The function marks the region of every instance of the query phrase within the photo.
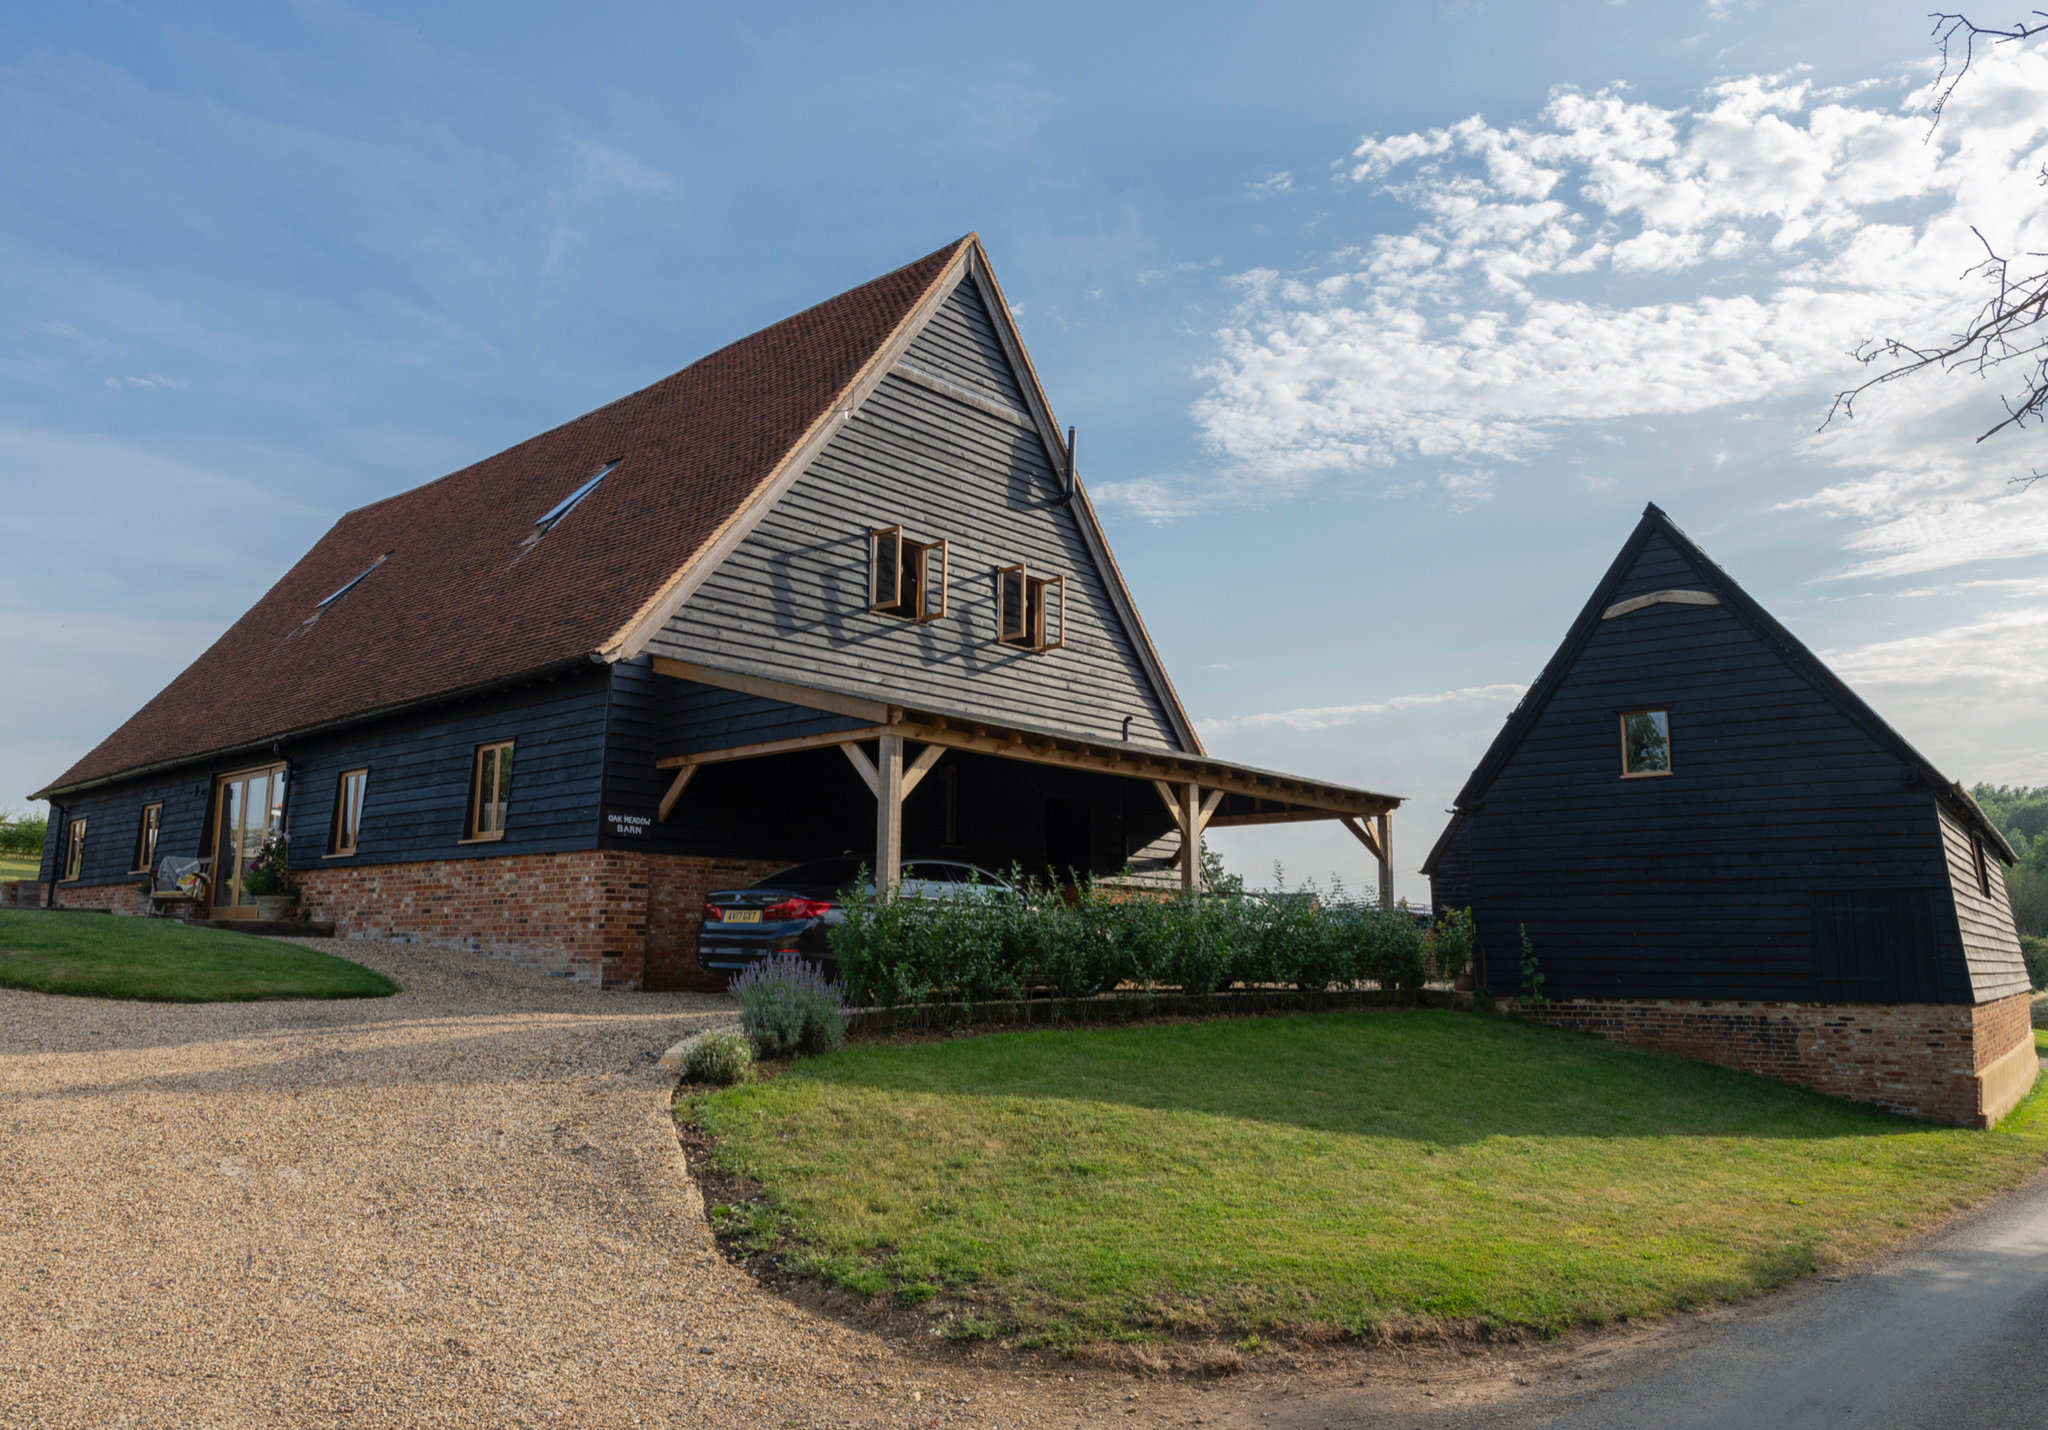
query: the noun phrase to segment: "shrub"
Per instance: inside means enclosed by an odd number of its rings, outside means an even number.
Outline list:
[[[753,1050],[747,1036],[736,1030],[728,1028],[702,1033],[688,1040],[684,1049],[682,1067],[686,1076],[692,1080],[727,1085],[739,1082],[745,1077],[753,1062]]]
[[[1470,908],[1443,910],[1436,915],[1428,940],[1430,959],[1436,979],[1449,983],[1458,978],[1470,963],[1473,947],[1473,928]]]
[[[762,1058],[801,1054],[818,1055],[836,1050],[843,1042],[846,1019],[843,993],[837,984],[827,980],[817,966],[795,954],[778,954],[752,965],[733,979],[729,990],[742,1001],[742,1026]]]
[[[1122,985],[1206,994],[1233,985],[1291,987],[1313,992],[1371,981],[1409,993],[1424,985],[1431,965],[1421,925],[1404,907],[1385,910],[1346,898],[1340,885],[1326,898],[1312,886],[1263,894],[1219,893],[1194,899],[1095,885],[1075,890],[1032,889],[1019,876],[1015,888],[992,888],[935,900],[865,894],[850,896],[831,942],[849,998],[857,1004],[891,1006],[999,1001],[1038,995],[1079,998]]]

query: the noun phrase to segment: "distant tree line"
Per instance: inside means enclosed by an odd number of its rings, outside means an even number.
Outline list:
[[[38,815],[15,815],[0,807],[0,854],[39,857],[43,849],[47,828],[47,817]]]
[[[2020,864],[2002,871],[2035,988],[2048,987],[2048,787],[2014,787],[1979,784],[1971,793],[2020,856]]]

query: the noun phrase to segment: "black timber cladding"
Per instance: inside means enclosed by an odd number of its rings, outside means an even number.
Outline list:
[[[128,881],[139,813],[145,803],[163,802],[156,857],[205,857],[214,777],[277,761],[289,764],[286,817],[294,869],[491,857],[597,848],[608,678],[603,668],[591,667],[583,672],[282,745],[276,754],[247,753],[96,788],[62,800],[64,817],[89,819],[81,886]],[[515,741],[511,802],[503,840],[463,843],[474,750],[479,743],[508,739]],[[340,858],[325,857],[338,775],[360,767],[369,769],[356,853]]]
[[[1161,696],[1151,685],[1068,503],[1052,456],[1036,431],[892,372],[835,436],[815,462],[646,647],[648,653],[903,703],[925,700],[941,708],[1104,740],[1121,739],[1129,715],[1131,743],[1155,749],[1179,749]],[[1026,402],[972,281],[962,282],[907,351],[906,364],[1022,414]],[[868,612],[868,531],[901,523],[909,539],[950,541],[949,615],[923,626]],[[997,645],[995,572],[1019,561],[1035,575],[1065,577],[1066,647],[1043,655]]]
[[[1551,996],[1814,1000],[1845,997],[1843,977],[1860,979],[1867,995],[1873,967],[1894,968],[1878,1001],[1982,1002],[2027,988],[2015,940],[1998,938],[1998,908],[1970,911],[1983,930],[1964,939],[1951,843],[1944,829],[1983,821],[1980,812],[1653,508],[1459,798],[1470,839],[1473,899],[1489,983],[1500,993],[1519,987],[1519,929],[1526,927]],[[1672,775],[1621,780],[1619,719],[1623,710],[1668,709]],[[1606,608],[1631,597],[1672,589],[1715,593],[1721,605],[1657,604],[1603,620]],[[1897,960],[1910,945],[1912,968],[1897,973]]]

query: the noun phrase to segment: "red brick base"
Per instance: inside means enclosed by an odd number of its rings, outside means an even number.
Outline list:
[[[750,882],[795,862],[731,860],[607,851],[581,852],[302,870],[296,874],[302,905],[312,920],[335,923],[335,936],[444,944],[509,958],[607,988],[630,989],[670,985],[695,967],[703,895],[711,889]]]
[[[2029,995],[2022,993],[1980,1005],[1840,1005],[1797,1003],[1573,1000],[1517,1010],[1525,1018],[1745,1070],[1918,1118],[1980,1127],[1991,1126],[2031,1090],[2038,1067],[2033,1048]]]
[[[103,910],[122,915],[142,915],[148,912],[147,900],[142,891],[142,878],[138,875],[117,883],[90,885],[59,883],[53,907],[86,910]],[[36,906],[41,906],[49,891],[48,883],[36,885]],[[21,893],[26,897],[31,886],[25,883],[21,887]]]

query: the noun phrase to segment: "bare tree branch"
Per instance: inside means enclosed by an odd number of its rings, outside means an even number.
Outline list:
[[[1933,107],[1929,138],[1939,124],[1947,103],[1967,73],[1975,56],[1975,46],[1980,39],[1993,44],[2024,40],[2048,30],[2048,11],[2033,11],[2041,22],[2030,24],[2023,20],[2003,28],[1979,26],[1960,13],[1936,12],[1930,16],[1935,22],[1931,33],[1940,43],[1942,67],[1934,83],[1948,82],[1937,94]],[[1957,62],[1954,51],[1959,40],[1961,45],[1961,59]]]
[[[1836,395],[1822,428],[1838,415],[1853,420],[1856,400],[1872,389],[1931,368],[1970,371],[1982,378],[2011,363],[2022,369],[2017,392],[2001,397],[2007,415],[1977,437],[1979,443],[2008,427],[2024,428],[2030,420],[2048,420],[2048,330],[2038,327],[2048,315],[2048,268],[2015,279],[2010,259],[1999,254],[1973,225],[1987,258],[1963,272],[1962,279],[1980,278],[1993,289],[1969,326],[1939,344],[1918,344],[1895,338],[1863,342],[1849,354],[1866,367],[1889,360],[1895,365]],[[1995,44],[2023,41],[2048,32],[2048,11],[2036,10],[2032,21],[2021,20],[2004,27],[1978,25],[1961,13],[1932,14],[1942,59],[1928,138],[1933,136],[1948,102],[1970,69],[1979,41]],[[2012,479],[2023,491],[2048,476],[2048,472]],[[2035,182],[2048,186],[2048,165],[2044,165]],[[2018,256],[2024,259],[2048,259],[2048,253],[2029,252]]]

